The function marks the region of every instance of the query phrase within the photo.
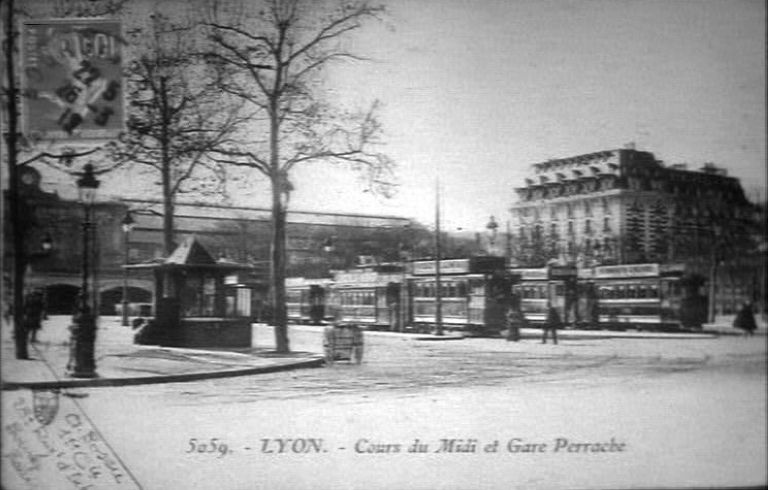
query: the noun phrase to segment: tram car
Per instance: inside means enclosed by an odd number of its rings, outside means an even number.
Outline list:
[[[623,330],[627,329],[648,330],[677,330],[701,325],[701,321],[683,321],[686,309],[701,310],[706,301],[690,291],[686,293],[682,280],[685,271],[683,265],[647,263],[580,268],[556,267],[529,269],[509,269],[515,281],[511,291],[520,298],[521,309],[529,322],[535,326],[542,326],[546,318],[546,309],[549,303],[556,308],[566,327]],[[702,312],[693,311],[688,317],[703,318]]]
[[[509,288],[509,280],[505,270],[505,257],[479,256],[469,258],[440,260],[441,323],[444,330],[479,336],[496,336],[505,328],[505,314]],[[409,281],[409,297],[411,302],[409,306],[411,327],[418,331],[435,332],[437,325],[437,299],[436,294],[438,282],[436,260],[413,261],[413,269]]]
[[[401,315],[401,290],[405,275],[402,264],[375,264],[344,271],[336,271],[327,299],[327,308],[336,323],[355,324],[366,329],[399,330]]]
[[[301,277],[296,277],[292,278],[286,278],[286,308],[287,318],[289,322],[300,324],[310,324],[319,325],[329,319],[326,310],[326,297],[328,288],[331,283],[331,279],[308,279]]]
[[[684,269],[681,265],[635,264],[594,267],[592,280],[598,299],[598,320],[601,327],[612,329],[634,328],[640,330],[678,330],[683,328],[682,316],[685,293],[682,281]]]
[[[509,270],[512,280],[512,293],[519,299],[521,309],[526,319],[531,325],[538,326],[543,325],[547,317],[547,309],[549,305],[556,309],[560,317],[565,324],[579,324],[584,322],[578,307],[578,270],[572,266],[552,266],[540,268],[513,268]]]

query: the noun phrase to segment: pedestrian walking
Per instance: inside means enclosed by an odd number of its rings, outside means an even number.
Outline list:
[[[43,296],[40,291],[32,291],[25,296],[24,304],[23,319],[25,331],[29,336],[29,340],[32,344],[37,342],[37,336],[42,327],[42,321],[45,314],[45,310]]]
[[[555,344],[557,344],[557,330],[562,327],[562,322],[558,313],[556,309],[550,304],[548,307],[546,320],[543,329],[542,343],[546,343],[548,335],[551,331],[553,342]]]
[[[751,303],[745,302],[734,320],[733,325],[735,328],[743,330],[746,336],[752,336],[757,327],[753,312]]]
[[[509,302],[509,306],[506,313],[505,319],[507,330],[507,341],[514,341],[516,342],[520,340],[520,329],[528,327],[528,323],[520,307],[520,298],[516,295],[512,295]]]

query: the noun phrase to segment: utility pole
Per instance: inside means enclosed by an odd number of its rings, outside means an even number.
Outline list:
[[[435,294],[436,301],[435,305],[436,309],[435,315],[436,329],[436,335],[440,336],[443,335],[442,303],[441,270],[441,239],[440,216],[440,199],[439,176],[436,179],[436,193],[435,216],[436,227],[435,244],[435,275],[436,285]]]

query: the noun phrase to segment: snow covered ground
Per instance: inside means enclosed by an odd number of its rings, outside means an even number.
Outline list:
[[[517,344],[493,338],[431,343],[370,336],[364,364],[195,383],[78,390],[60,398],[71,411],[82,410],[127,471],[123,479],[97,488],[192,489],[300,489],[629,488],[750,486],[766,484],[766,337],[675,340],[584,340],[544,346],[533,340]],[[4,457],[4,489],[26,488],[19,479],[7,479],[7,461]],[[4,415],[16,398],[26,392],[4,392]],[[315,345],[310,333],[307,338],[295,337],[295,346]],[[33,488],[60,489],[41,477]]]

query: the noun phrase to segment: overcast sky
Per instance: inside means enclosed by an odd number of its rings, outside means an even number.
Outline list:
[[[671,0],[657,1],[387,0],[391,15],[388,24],[369,29],[357,46],[378,61],[344,67],[343,75],[333,79],[331,86],[362,103],[375,97],[383,100],[388,152],[400,165],[401,188],[397,199],[381,203],[356,188],[350,193],[320,187],[320,174],[299,181],[293,203],[297,206],[404,214],[428,221],[433,218],[435,173],[440,173],[443,216],[447,227],[483,228],[490,215],[506,221],[516,186],[521,185],[532,163],[624,146],[629,141],[668,163],[688,162],[695,169],[708,160],[727,168],[731,175],[741,178],[751,197],[766,185],[765,6],[763,1],[715,0]]]
[[[731,175],[741,178],[750,197],[766,197],[765,6],[763,0],[552,0],[384,0],[391,14],[384,24],[372,24],[355,37],[355,51],[375,59],[371,62],[346,64],[333,70],[326,86],[338,97],[361,108],[378,98],[383,104],[386,150],[398,163],[401,186],[396,198],[384,201],[368,193],[348,175],[315,168],[296,175],[292,209],[398,215],[433,222],[435,177],[440,174],[444,229],[483,229],[492,214],[503,224],[508,218],[508,208],[515,201],[514,187],[520,186],[534,162],[617,148],[631,142],[668,163],[687,162],[694,169],[709,161],[727,168]],[[237,204],[264,206],[269,203],[263,188],[254,185],[251,192],[236,195]],[[108,193],[125,194],[125,179],[104,185]]]

